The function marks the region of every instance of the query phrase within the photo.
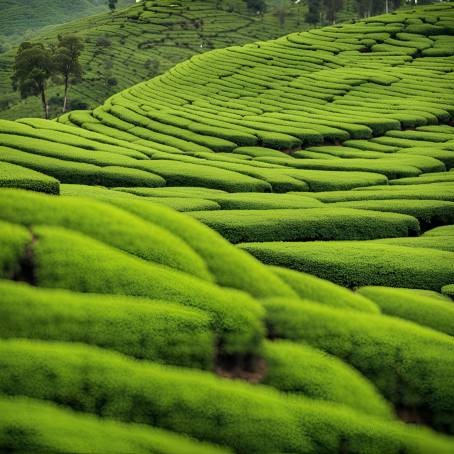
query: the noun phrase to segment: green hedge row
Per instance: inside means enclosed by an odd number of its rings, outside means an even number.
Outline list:
[[[264,303],[267,313],[267,321],[271,333],[275,336],[310,345],[325,351],[342,359],[360,371],[376,385],[384,396],[394,403],[397,412],[413,412],[415,417],[441,430],[452,433],[454,429],[453,409],[454,405],[454,395],[450,381],[454,368],[453,353],[454,341],[452,337],[399,319],[380,315],[362,313],[319,305],[309,302],[275,299]]]
[[[453,236],[454,234],[454,224],[450,225],[440,226],[432,229],[424,233],[423,236]]]
[[[133,452],[139,454],[192,454],[196,452],[202,454],[225,454],[229,451],[192,440],[186,437],[149,426],[121,423],[108,419],[72,411],[48,402],[21,397],[0,397],[0,449],[4,452],[47,452],[72,454],[78,452],[97,454],[103,452],[122,454],[126,452]]]
[[[166,180],[167,184],[171,186],[198,186],[224,190],[230,192],[271,192],[271,185],[264,181],[236,172],[230,170],[220,169],[212,166],[167,160],[154,160],[150,161],[138,161],[137,167],[139,167],[143,170],[159,175]]]
[[[87,150],[82,147],[77,147],[70,145],[64,143],[64,138],[61,142],[56,142],[24,136],[17,134],[4,134],[0,133],[0,142],[2,146],[15,149],[36,155],[77,162],[82,162],[99,166],[116,166],[129,167],[134,166],[136,160],[133,158],[106,151],[100,151],[91,149]]]
[[[443,251],[454,252],[454,236],[419,236],[421,237],[405,238],[389,238],[376,240],[372,240],[375,242],[398,246],[401,246],[417,248],[426,248],[439,250]]]
[[[419,294],[407,289],[383,287],[363,287],[358,290],[358,292],[371,300],[379,306],[383,313],[412,321],[420,325],[429,327],[439,331],[450,335],[454,335],[454,306],[451,301],[445,300],[427,295]]]
[[[54,197],[23,191],[5,189],[0,191],[0,219],[29,227],[35,225],[49,225],[59,226],[78,231],[93,238],[149,261],[159,263],[185,272],[209,281],[213,280],[202,258],[185,242],[165,229],[122,210],[99,201],[72,197]]]
[[[399,185],[379,187],[371,187],[357,188],[358,190],[347,191],[343,190],[337,191],[330,191],[310,193],[306,193],[303,195],[313,197],[325,203],[336,202],[358,201],[381,200],[409,199],[420,200],[442,200],[454,202],[454,189],[447,185],[410,185],[403,187]]]
[[[23,338],[86,343],[117,351],[141,359],[146,359],[168,364],[204,369],[211,369],[215,355],[215,339],[210,327],[210,318],[202,311],[160,301],[118,296],[75,293],[59,290],[42,289],[8,281],[0,281],[0,289],[2,296],[0,303],[0,338]]]
[[[71,144],[79,144],[86,145],[86,148],[96,147],[97,149],[110,150],[113,145],[113,150],[117,153],[126,155],[137,158],[143,158],[143,156],[148,156],[150,152],[149,148],[135,144],[130,141],[116,139],[112,137],[85,129],[77,127],[73,127],[65,125],[57,121],[51,122],[38,118],[22,118],[14,122],[15,127],[19,122],[33,127],[28,134],[39,132],[40,136],[48,136],[51,132],[51,137],[55,137],[57,142],[62,133],[65,138],[71,138]]]
[[[0,187],[21,188],[29,190],[53,194],[59,194],[60,189],[59,187],[59,183],[56,179],[30,169],[9,163],[5,162],[0,162]]]
[[[42,119],[21,119],[23,120],[13,122],[4,120],[0,120],[0,132],[11,134],[18,136],[11,140],[17,143],[19,148],[26,148],[32,151],[39,150],[39,154],[57,153],[56,157],[69,157],[73,160],[81,160],[106,157],[112,159],[119,158],[114,156],[117,155],[139,159],[146,159],[148,154],[144,154],[145,149],[135,148],[129,144],[109,139],[99,135],[87,132],[79,132],[80,128],[70,128],[55,122],[56,127],[52,127],[42,122]],[[69,145],[69,149],[61,146],[59,151],[55,144],[62,144]],[[91,150],[96,151],[92,157],[89,153],[86,153]],[[119,162],[125,163],[132,162],[128,159]],[[102,150],[102,154],[96,153]],[[31,139],[41,139],[37,141]],[[52,142],[50,145],[46,142]]]
[[[33,245],[34,280],[37,285],[50,288],[60,288],[74,291],[135,296],[166,300],[201,309],[209,313],[212,317],[214,327],[220,338],[220,344],[222,351],[228,354],[242,354],[255,350],[261,341],[263,334],[263,327],[261,322],[262,310],[258,303],[246,294],[232,290],[223,289],[185,273],[135,257],[79,233],[57,227],[42,226],[33,228],[36,240]]]
[[[232,243],[262,241],[295,241],[372,239],[376,238],[414,235],[419,232],[419,222],[413,217],[399,214],[383,213],[342,208],[330,208],[255,210],[231,210],[211,212],[192,212],[190,215],[217,231]]]
[[[450,172],[441,172],[439,173],[432,173],[424,174],[418,177],[414,178],[404,178],[390,181],[390,184],[395,185],[404,185],[404,189],[406,185],[423,184],[429,184],[442,182],[451,183],[454,185],[454,174]],[[448,152],[452,155],[451,151]]]
[[[380,312],[377,305],[367,298],[357,293],[352,292],[327,280],[321,279],[313,275],[286,268],[275,266],[270,266],[270,269],[292,288],[297,293],[300,298],[309,300],[330,306],[363,312],[376,313]]]
[[[357,209],[399,213],[409,215],[418,219],[422,228],[425,229],[439,225],[454,223],[454,202],[438,200],[423,200],[401,199],[392,199],[390,200],[367,200],[340,202],[333,203],[334,206],[339,207],[352,208]]]
[[[115,190],[139,195],[156,202],[160,199],[164,205],[167,200],[187,198],[188,203],[197,203],[204,200],[208,208],[200,208],[200,211],[219,208],[226,210],[260,210],[310,208],[322,207],[323,203],[313,198],[305,197],[300,195],[288,194],[264,193],[227,193],[203,188],[165,187],[160,190],[157,188],[115,188]],[[191,211],[199,211],[196,208]],[[211,209],[210,203],[214,205]]]
[[[282,266],[309,273],[347,287],[354,287],[372,285],[429,289],[439,291],[441,287],[452,282],[454,278],[454,269],[452,265],[454,258],[454,253],[432,249],[397,246],[370,241],[366,242],[356,241],[333,241],[329,242],[299,242],[287,243],[283,242],[243,243],[238,246],[267,264]]]
[[[341,191],[363,186],[378,185],[387,184],[387,179],[384,175],[376,173],[351,171],[347,172],[340,171],[318,170],[299,169],[290,167],[287,169],[279,169],[279,172],[303,181],[307,183],[311,191]],[[276,158],[259,158],[260,161],[273,162]],[[277,164],[284,164],[279,158],[279,162],[274,162]],[[293,159],[294,162],[299,160]]]
[[[49,400],[84,411],[129,422],[151,423],[156,426],[227,446],[239,453],[272,452],[318,453],[339,451],[347,443],[352,454],[383,452],[397,454],[404,450],[409,453],[428,452],[432,449],[447,454],[453,447],[452,441],[423,429],[415,429],[355,412],[343,406],[300,398],[287,398],[269,388],[253,386],[237,381],[222,380],[207,373],[160,366],[150,363],[142,363],[130,360],[121,355],[86,346],[78,345],[11,340],[0,342],[0,390],[7,395],[24,395],[34,398]],[[219,426],[221,420],[223,425],[222,431]]]
[[[219,285],[243,290],[258,298],[277,296],[297,296],[294,291],[258,261],[249,255],[237,249],[230,244],[216,232],[190,217],[175,212],[162,206],[158,206],[144,201],[121,197],[122,193],[94,187],[73,185],[62,185],[62,194],[90,197],[110,203],[163,228],[184,240],[194,251],[202,257],[216,281]]]
[[[346,405],[360,412],[386,419],[394,418],[389,404],[378,392],[374,386],[357,371],[335,357],[308,346],[280,340],[268,341],[264,344],[263,357],[268,365],[265,376],[261,383],[271,386],[281,391],[304,396],[319,400],[326,400]]]
[[[206,211],[217,210],[221,209],[220,205],[213,201],[204,199],[197,198],[177,197],[150,197],[146,198],[151,202],[166,206],[173,209],[181,212],[194,211]]]
[[[8,162],[41,172],[58,180],[62,183],[68,183],[111,186],[140,186],[153,187],[164,186],[166,182],[163,178],[150,172],[137,169],[112,166],[100,167],[92,164],[70,161],[32,154],[9,148],[0,147],[0,161]]]

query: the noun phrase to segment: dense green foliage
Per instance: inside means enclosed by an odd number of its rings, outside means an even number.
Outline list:
[[[59,194],[60,188],[59,181],[54,178],[48,176],[30,169],[5,162],[0,162],[0,187],[20,188],[27,189],[34,191],[55,194]]]
[[[454,253],[427,248],[410,247],[378,243],[378,242],[345,241],[315,242],[278,242],[244,243],[239,246],[267,264],[282,266],[313,274],[320,277],[348,287],[354,287],[368,285],[386,285],[400,287],[418,288],[435,290],[439,291],[441,287],[453,281],[454,277],[454,269],[453,265]]]
[[[451,301],[416,293],[407,289],[382,287],[362,287],[358,292],[375,302],[379,306],[383,313],[413,321],[423,326],[427,326],[450,335],[454,335],[454,307]]]
[[[271,7],[264,15],[257,16],[255,11],[249,9],[243,0],[204,0],[200,1],[184,0],[175,3],[168,0],[142,1],[135,4],[134,0],[118,0],[114,14],[108,12],[108,0],[77,0],[69,2],[65,0],[29,0],[25,3],[19,0],[3,0],[2,5],[3,16],[0,20],[0,43],[6,52],[0,55],[0,117],[5,118],[18,118],[26,116],[41,116],[41,108],[37,99],[31,98],[22,103],[12,91],[10,82],[11,62],[16,51],[14,46],[25,40],[35,40],[45,43],[56,42],[58,35],[76,35],[83,40],[85,47],[80,59],[84,72],[83,81],[73,88],[68,104],[71,110],[94,107],[116,92],[169,69],[175,64],[201,52],[256,40],[270,39],[307,27],[304,21],[304,8],[289,3],[287,16],[282,24]],[[53,117],[60,114],[64,96],[64,80],[57,80],[49,89],[50,112]],[[49,24],[63,24],[39,30]]]
[[[169,303],[143,299],[135,299],[113,295],[106,296],[66,292],[57,290],[37,289],[21,284],[13,284],[6,281],[0,281],[2,297],[0,304],[1,322],[1,338],[19,337],[88,343],[121,352],[140,359],[147,359],[164,363],[204,369],[211,368],[214,356],[214,336],[210,329],[210,319],[202,312]]]
[[[454,212],[453,3],[409,7],[390,14],[286,35],[271,41],[249,42],[292,29],[299,18],[287,14],[284,2],[270,2],[266,13],[255,15],[253,3],[239,2],[155,0],[146,2],[42,32],[45,44],[73,33],[85,39],[81,60],[86,80],[70,89],[94,104],[119,91],[93,110],[72,110],[52,121],[32,117],[0,123],[0,452],[207,452],[333,454],[446,454],[454,452],[454,317]],[[28,100],[7,111],[11,119],[30,107]],[[0,71],[7,72],[8,53],[0,58]],[[304,14],[307,4],[299,2],[290,7]],[[204,53],[208,48],[248,42]],[[61,105],[61,97],[51,99],[51,106]],[[174,62],[193,56],[168,70]]]
[[[316,453],[320,445],[336,452],[345,439],[353,453],[384,451],[397,454],[401,449],[414,453],[432,446],[440,452],[449,452],[453,443],[401,425],[366,416],[344,407],[304,399],[286,398],[271,389],[223,380],[199,371],[183,371],[148,363],[139,363],[116,354],[84,346],[65,344],[13,340],[0,342],[0,356],[3,366],[0,372],[0,391],[14,395],[17,388],[28,397],[41,398],[63,404],[72,402],[79,409],[128,422],[152,422],[158,426],[230,446],[238,453],[289,451],[297,453]],[[219,430],[219,420],[230,421],[224,431]],[[356,429],[351,432],[345,425],[346,420]],[[91,383],[89,390],[84,389],[83,383]],[[17,382],[18,372],[22,378]]]
[[[414,324],[387,317],[322,306],[309,302],[281,300],[270,300],[265,305],[267,312],[267,321],[274,336],[308,344],[343,359],[371,379],[386,397],[394,403],[397,409],[408,408],[418,411],[425,422],[429,422],[440,429],[452,430],[454,422],[451,409],[454,396],[449,382],[453,372],[452,351],[454,341],[451,337]]]
[[[122,454],[129,452],[141,454],[191,454],[195,452],[202,454],[226,454],[228,451],[210,446],[204,443],[199,443],[166,431],[141,425],[119,423],[109,420],[67,410],[49,403],[32,399],[20,398],[9,398],[1,397],[0,402],[0,449],[5,451],[74,453],[75,452],[93,453],[106,452]]]
[[[384,236],[385,237],[415,235],[419,230],[419,224],[415,219],[409,216],[387,213],[380,213],[338,208],[306,208],[308,209],[241,210],[196,212],[191,214],[197,219],[220,233],[233,243],[261,241],[300,241],[362,239],[370,239]]]

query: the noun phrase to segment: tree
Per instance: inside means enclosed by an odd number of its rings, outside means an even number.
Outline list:
[[[248,9],[255,12],[262,14],[266,11],[267,5],[265,0],[246,0],[246,4]]]
[[[46,96],[47,85],[55,70],[52,52],[41,43],[35,43],[25,42],[20,45],[15,58],[14,73],[12,77],[13,89],[19,91],[21,98],[25,99],[31,96],[40,96],[45,118],[49,118],[49,108]]]
[[[308,0],[308,10],[305,17],[306,22],[313,25],[318,24],[320,21],[321,12],[320,10],[321,6],[320,4],[320,0]]]
[[[285,24],[287,16],[291,14],[290,12],[288,0],[281,0],[279,4],[276,5],[273,9],[273,14],[278,17],[280,27],[283,28]]]
[[[325,14],[326,19],[329,23],[333,24],[336,22],[336,18],[337,14],[342,7],[343,5],[343,1],[341,0],[322,0],[323,7]]]
[[[63,112],[66,112],[67,106],[67,101],[70,79],[80,80],[82,73],[82,67],[79,61],[79,58],[84,46],[81,39],[75,35],[68,35],[63,37],[59,36],[54,58],[55,66],[56,71],[62,75],[64,80],[64,91]]]
[[[113,13],[116,8],[117,4],[117,1],[119,0],[108,0],[108,5],[112,13]]]

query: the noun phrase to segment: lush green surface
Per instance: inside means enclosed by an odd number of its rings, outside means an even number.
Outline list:
[[[405,319],[413,321],[423,326],[427,326],[450,335],[454,335],[454,306],[451,301],[416,293],[407,289],[382,287],[364,287],[359,289],[359,293],[374,301],[384,313]]]
[[[40,452],[55,452],[71,454],[75,452],[93,453],[106,452],[122,454],[126,452],[132,452],[140,454],[191,454],[196,452],[202,454],[224,454],[230,451],[199,443],[163,430],[134,424],[126,424],[64,409],[55,405],[41,401],[19,397],[15,398],[1,397],[0,402],[0,448],[5,451]]]
[[[73,111],[53,121],[30,118],[0,122],[0,236],[0,440],[0,450],[62,452],[75,451],[205,452],[193,443],[209,442],[238,453],[448,454],[454,451],[454,358],[452,305],[454,276],[454,198],[453,55],[453,4],[439,3],[347,24],[331,26],[197,55],[157,77],[118,93],[93,110]],[[253,19],[247,14],[215,10],[212,1],[172,3],[161,0],[136,5],[127,11],[141,13],[124,21],[125,11],[80,22],[93,24],[89,35],[110,34],[115,45],[96,58],[127,62],[132,71],[146,51],[173,62],[195,53],[182,44],[202,32],[192,21],[209,15],[203,33],[217,36],[216,46],[269,36],[275,16]],[[160,46],[138,49],[136,45],[149,38],[151,47],[159,35]],[[180,35],[179,56],[166,44]],[[126,87],[145,75],[140,71],[116,88]],[[92,79],[90,90],[105,98]],[[127,39],[122,49],[114,29]],[[37,193],[48,187],[57,188],[50,194]],[[51,418],[58,418],[53,432]]]
[[[288,398],[269,388],[227,381],[198,371],[180,370],[148,363],[139,363],[114,353],[79,345],[12,340],[0,342],[0,356],[3,366],[0,372],[0,389],[7,394],[15,394],[18,388],[17,373],[22,376],[20,392],[34,398],[42,398],[64,404],[71,402],[80,409],[103,416],[114,417],[125,422],[152,422],[158,426],[230,446],[238,453],[292,451],[296,453],[318,452],[319,445],[337,451],[346,440],[354,453],[387,451],[397,453],[402,449],[412,453],[432,447],[440,452],[449,452],[453,442],[402,425],[367,416],[344,407],[306,399]],[[219,420],[229,421],[225,430],[219,430]],[[92,384],[89,390],[83,390],[83,383],[87,381]],[[39,386],[44,382],[52,386]],[[355,430],[349,430],[350,424]]]
[[[56,194],[59,194],[59,184],[58,180],[30,169],[5,162],[0,162],[0,187],[22,188],[34,191]]]
[[[387,285],[391,286],[439,290],[454,279],[453,252],[444,251],[428,248],[411,247],[374,242],[348,241],[335,241],[327,242],[315,241],[313,242],[278,242],[244,243],[239,246],[266,263],[290,268],[300,271],[311,273],[317,276],[351,288],[368,285]]]
[[[107,1],[101,0],[71,0],[71,3],[64,0],[27,0],[27,2],[19,0],[2,0],[2,16],[0,19],[0,35],[6,43],[17,43],[19,40],[24,41],[30,37],[39,29],[50,25],[61,24],[65,22],[86,16],[108,11]],[[124,7],[133,4],[135,0],[120,0],[117,5]]]
[[[77,34],[86,45],[80,60],[84,70],[83,81],[71,89],[69,103],[71,108],[94,107],[116,92],[169,69],[175,64],[201,52],[256,40],[270,39],[307,27],[303,15],[304,9],[289,4],[289,11],[282,26],[271,8],[262,18],[247,9],[244,0],[219,1],[215,0],[182,0],[174,3],[168,0],[142,1],[134,5],[134,0],[119,0],[117,10],[113,15],[108,12],[107,0],[29,0],[25,2],[17,0],[3,0],[2,5],[2,17],[0,21],[0,45],[3,38],[7,52],[0,55],[0,117],[5,118],[16,118],[28,116],[41,117],[40,102],[36,97],[23,101],[11,89],[12,62],[16,51],[15,45],[27,39],[33,39],[49,43],[57,40],[57,34]],[[55,116],[61,114],[63,87],[61,82],[55,82],[49,92],[51,113]],[[106,39],[107,47],[97,46],[98,39]],[[51,24],[63,24],[41,30],[37,28]]]
[[[220,233],[233,243],[260,241],[306,241],[342,239],[369,239],[380,237],[404,236],[417,234],[419,230],[419,223],[412,216],[384,213],[379,213],[356,210],[329,207],[329,208],[300,209],[250,210],[232,210],[220,212],[195,212],[191,214],[197,219]]]
[[[425,423],[429,422],[441,429],[451,431],[454,422],[451,410],[453,395],[450,379],[453,372],[453,363],[448,357],[454,342],[452,337],[411,323],[380,315],[367,314],[318,305],[310,302],[271,300],[265,304],[267,311],[267,320],[273,335],[298,342],[306,343],[342,358],[369,378],[397,408],[410,408],[417,411]]]
[[[7,281],[0,281],[2,296],[0,304],[1,322],[1,338],[19,337],[76,342],[82,342],[121,352],[140,359],[147,359],[165,363],[204,369],[210,369],[214,358],[215,339],[210,327],[210,319],[205,313],[166,302],[143,299],[135,299],[113,295],[106,296],[66,292],[57,290],[37,289],[29,287],[22,283],[18,284]]]

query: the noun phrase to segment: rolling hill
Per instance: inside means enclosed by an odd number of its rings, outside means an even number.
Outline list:
[[[167,70],[176,64],[206,50],[258,40],[274,38],[305,27],[302,17],[304,10],[300,5],[291,5],[282,25],[271,7],[265,15],[259,16],[248,10],[243,0],[233,0],[229,2],[184,0],[177,2],[169,0],[157,0],[137,3],[129,8],[118,10],[113,14],[105,13],[87,17],[45,30],[35,38],[46,44],[55,42],[59,34],[76,34],[84,40],[85,49],[80,59],[84,69],[83,81],[72,88],[71,108],[95,107],[112,94]],[[25,116],[42,116],[39,99],[33,97],[21,102],[17,93],[12,91],[11,78],[16,48],[0,55],[0,118],[14,119]],[[61,113],[62,85],[56,82],[49,92],[53,117]]]
[[[28,0],[25,2],[22,0],[2,0],[1,5],[2,15],[0,18],[0,36],[7,44],[14,44],[29,38],[41,28],[59,24],[83,17],[108,11],[108,5],[106,0]],[[117,7],[126,7],[136,2],[133,0],[120,0]]]
[[[454,282],[454,77],[454,3],[442,3],[404,10],[362,21],[289,34],[277,39],[219,49],[194,56],[158,76],[115,94],[94,110],[72,111],[52,122],[32,117],[0,123],[0,449],[50,452],[219,453],[259,453],[448,454],[454,451],[454,314],[452,297]]]

